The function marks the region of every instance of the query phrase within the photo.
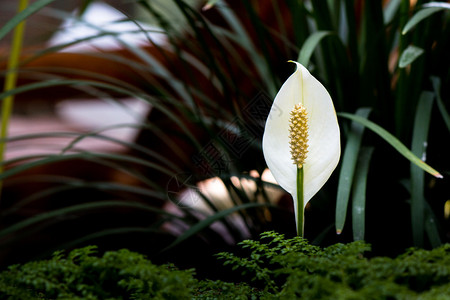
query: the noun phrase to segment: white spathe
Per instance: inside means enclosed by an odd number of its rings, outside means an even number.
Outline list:
[[[275,98],[267,120],[263,137],[263,151],[266,162],[274,177],[280,186],[291,194],[294,200],[294,210],[297,214],[297,187],[296,182],[297,168],[292,159],[290,151],[289,124],[290,113],[296,104],[301,104],[306,108],[308,115],[308,153],[304,165],[304,182],[303,186],[304,198],[304,206],[316,194],[329,178],[336,167],[340,157],[340,132],[336,114],[331,97],[323,85],[309,73],[308,69],[296,62],[297,69],[284,83]]]

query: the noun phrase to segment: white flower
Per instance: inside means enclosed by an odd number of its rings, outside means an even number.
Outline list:
[[[295,62],[297,66],[296,70],[285,82],[276,96],[266,123],[263,139],[263,150],[266,162],[274,177],[280,186],[293,196],[297,227],[299,229],[299,212],[303,213],[304,207],[326,182],[337,165],[340,157],[340,133],[335,110],[330,96],[322,84],[310,74],[308,70],[300,64]],[[299,169],[303,169],[303,188],[299,189],[303,197],[298,198],[298,192],[297,177]],[[298,199],[303,199],[303,207],[298,207]],[[303,221],[303,214],[300,220]]]

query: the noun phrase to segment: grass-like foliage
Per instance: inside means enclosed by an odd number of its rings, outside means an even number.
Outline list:
[[[337,244],[324,248],[312,245],[302,238],[285,239],[283,235],[273,232],[264,232],[259,240],[246,240],[240,243],[241,248],[248,250],[248,255],[243,258],[227,252],[218,254],[218,258],[225,261],[226,266],[230,265],[237,275],[234,283],[207,279],[199,280],[195,278],[195,270],[178,270],[172,265],[156,266],[140,254],[126,250],[105,252],[101,257],[96,254],[96,248],[92,246],[74,250],[66,255],[60,252],[54,254],[53,258],[11,267],[0,274],[0,299],[316,299],[450,299],[450,245],[445,245],[430,251],[415,249],[411,249],[395,259],[384,257],[367,258],[370,253],[370,245],[360,241],[347,244]],[[245,277],[238,277],[241,272]]]

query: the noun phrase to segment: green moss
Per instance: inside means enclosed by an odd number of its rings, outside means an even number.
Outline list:
[[[0,274],[0,299],[409,299],[450,299],[450,245],[445,245],[434,250],[410,249],[397,258],[378,257],[368,258],[364,255],[370,251],[370,246],[362,242],[355,242],[348,244],[337,244],[324,248],[311,245],[302,238],[285,239],[283,235],[272,232],[265,232],[258,241],[251,240],[243,241],[240,246],[246,255],[240,256],[225,252],[217,255],[226,266],[236,271],[236,283],[196,279],[194,270],[179,270],[171,265],[156,266],[142,255],[127,250],[109,251],[98,257],[96,247],[88,247],[74,250],[66,255],[61,252],[56,253],[51,259],[11,266]]]

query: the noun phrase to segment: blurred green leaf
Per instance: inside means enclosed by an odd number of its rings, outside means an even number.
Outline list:
[[[0,40],[6,35],[15,27],[21,22],[31,15],[35,13],[42,8],[51,3],[55,1],[56,0],[37,0],[29,5],[26,9],[17,14],[7,22],[6,23],[1,29],[0,27]]]
[[[386,5],[383,12],[384,19],[384,23],[387,24],[391,23],[393,20],[399,8],[402,1],[403,0],[390,0]]]
[[[60,176],[39,176],[39,182],[50,182],[55,184],[55,187],[44,189],[32,194],[28,197],[21,199],[9,208],[1,211],[0,216],[4,217],[9,215],[36,201],[62,192],[74,190],[82,188],[85,189],[91,189],[112,192],[118,191],[127,193],[131,195],[141,195],[152,199],[167,200],[167,191],[158,191],[148,188],[144,188],[128,185],[109,182],[85,182],[81,180],[77,180],[72,178],[63,178]]]
[[[441,97],[440,88],[441,90],[441,82],[440,78],[432,76],[431,79],[434,91],[436,95],[438,108],[446,125],[449,132],[450,132],[450,116],[446,109],[445,105]]]
[[[165,215],[171,216],[175,218],[181,218],[164,210],[156,208],[150,205],[146,205],[141,203],[126,201],[99,201],[97,202],[93,202],[74,205],[42,213],[16,223],[13,225],[0,230],[0,237],[15,233],[31,226],[35,226],[49,220],[62,219],[71,214],[76,215],[80,213],[100,209],[104,209],[113,207],[126,208],[133,208],[145,211],[154,212]]]
[[[84,245],[95,242],[104,237],[109,236],[128,235],[137,233],[144,234],[154,233],[159,235],[163,234],[159,228],[153,226],[151,227],[127,227],[123,226],[123,227],[102,230],[100,231],[94,232],[80,238],[72,240],[63,244],[58,245],[54,250],[67,249],[71,249],[80,245]]]
[[[440,6],[441,7],[432,7],[424,8],[420,10],[407,22],[402,31],[403,35],[407,33],[415,26],[421,21],[435,13],[449,8],[444,7]]]
[[[16,88],[2,93],[0,93],[0,99],[12,95],[34,90],[38,90],[42,88],[61,86],[83,87],[84,86],[95,87],[115,92],[145,101],[152,104],[152,106],[160,110],[183,130],[187,138],[195,145],[199,148],[201,148],[197,140],[190,130],[182,123],[187,121],[186,120],[182,120],[170,109],[165,106],[168,101],[170,104],[170,99],[166,99],[165,103],[158,102],[152,97],[139,90],[133,90],[110,83],[106,83],[90,80],[53,79],[45,81],[28,84]]]
[[[409,65],[421,55],[425,52],[422,48],[417,47],[413,45],[409,45],[403,52],[400,57],[399,62],[398,64],[400,68],[404,68]]]
[[[216,35],[224,35],[235,41],[239,46],[245,49],[247,53],[251,53],[253,54],[246,59],[242,59],[238,49],[232,44],[225,43],[224,47],[231,53],[237,53],[232,58],[243,66],[248,64],[247,59],[249,59],[251,63],[258,71],[260,78],[268,78],[273,75],[270,74],[271,70],[269,66],[265,62],[265,58],[257,51],[257,47],[253,42],[252,38],[249,33],[247,28],[244,27],[238,13],[233,11],[226,7],[218,5],[214,8],[223,16],[231,28],[231,31],[223,31],[223,28],[211,26]],[[273,81],[268,81],[263,83],[267,85],[268,91],[270,95],[276,95],[276,87]],[[245,72],[245,68],[241,71]]]
[[[0,181],[11,176],[30,169],[34,167],[40,166],[56,162],[67,161],[65,160],[82,159],[97,161],[103,159],[125,163],[130,163],[147,167],[148,168],[156,170],[168,175],[173,175],[173,171],[159,164],[133,156],[125,154],[104,153],[82,152],[82,153],[59,155],[36,155],[34,161],[21,164],[9,169],[0,174]],[[5,162],[8,163],[12,163],[12,160]],[[33,156],[31,156],[27,159],[31,159]]]
[[[167,247],[163,251],[167,250],[174,247],[187,239],[197,234],[215,222],[235,212],[246,209],[267,206],[270,204],[262,203],[247,203],[245,204],[239,205],[219,212],[205,219],[200,221],[192,226],[181,235],[173,242]]]

